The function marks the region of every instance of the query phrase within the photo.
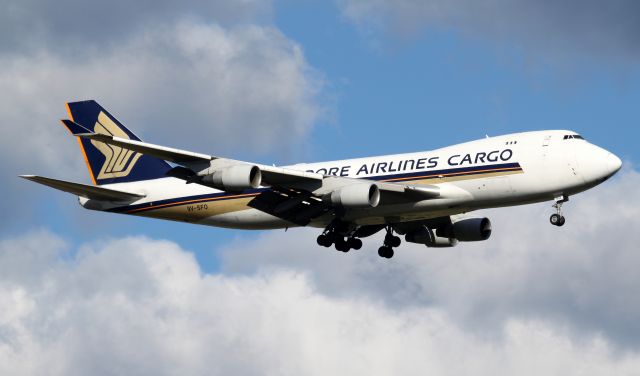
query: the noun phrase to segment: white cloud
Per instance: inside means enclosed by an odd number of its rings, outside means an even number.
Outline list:
[[[300,47],[273,27],[249,25],[225,28],[218,25],[182,21],[145,30],[120,43],[87,46],[86,50],[72,54],[50,48],[43,48],[34,53],[0,55],[0,87],[0,108],[4,123],[0,140],[0,159],[12,162],[3,164],[0,170],[4,176],[33,173],[88,182],[89,178],[76,142],[59,123],[59,119],[68,117],[63,104],[67,101],[95,98],[125,124],[147,141],[218,155],[249,159],[268,153],[284,160],[298,154],[323,110],[319,96],[323,86],[323,77],[308,64]],[[8,178],[4,188],[13,198],[23,191],[26,183],[16,178]],[[9,210],[15,202],[31,202],[25,196],[24,200],[14,199],[0,203],[0,210]]]
[[[65,57],[47,49],[35,55],[11,55],[0,57],[0,62],[4,68],[0,75],[0,83],[5,89],[0,97],[0,108],[7,126],[3,127],[2,150],[18,159],[41,163],[48,168],[73,160],[82,160],[70,142],[64,144],[66,133],[56,121],[65,115],[64,102],[70,100],[95,98],[133,129],[156,140],[173,141],[214,154],[236,149],[251,154],[288,150],[305,139],[321,110],[316,97],[322,85],[322,79],[307,63],[299,46],[273,28],[253,26],[240,27],[228,30],[215,25],[194,24],[183,22],[167,28],[152,29],[133,38],[126,44],[92,48],[84,54]]]
[[[202,274],[192,255],[173,243],[140,237],[108,240],[71,248],[56,236],[46,232],[34,232],[0,242],[0,265],[9,265],[21,273],[0,272],[0,373],[5,374],[261,374],[419,374],[432,373],[445,375],[476,374],[513,374],[532,375],[566,372],[567,368],[586,375],[633,374],[640,365],[640,357],[634,352],[621,355],[613,351],[606,338],[596,335],[576,340],[561,327],[544,320],[509,319],[497,330],[495,337],[481,337],[466,330],[444,309],[426,305],[389,307],[367,297],[336,298],[316,289],[314,274],[291,270],[267,271],[248,275]],[[48,259],[43,268],[35,259]]]
[[[552,209],[549,204],[500,209],[476,213],[491,217],[494,227],[492,238],[486,242],[461,244],[453,249],[432,249],[405,243],[389,261],[379,259],[376,250],[382,241],[380,237],[365,240],[364,249],[344,254],[315,245],[315,237],[320,231],[310,229],[268,233],[253,241],[242,241],[229,245],[223,254],[223,270],[230,273],[249,274],[259,271],[287,269],[304,270],[313,275],[320,292],[331,296],[349,299],[362,296],[379,300],[392,307],[428,306],[444,309],[462,326],[478,335],[492,335],[511,319],[551,321],[570,330],[577,336],[601,334],[622,348],[640,348],[640,328],[636,319],[640,314],[640,278],[635,268],[640,262],[637,246],[640,242],[640,235],[635,229],[640,228],[640,176],[636,171],[627,169],[616,178],[588,192],[573,197],[564,207],[568,222],[562,229],[551,226],[547,221]]]

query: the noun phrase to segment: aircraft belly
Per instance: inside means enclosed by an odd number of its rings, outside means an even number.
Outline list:
[[[295,225],[281,219],[247,206],[248,202],[254,198],[252,197],[218,201],[208,201],[193,203],[189,203],[157,208],[149,210],[130,213],[135,215],[198,224],[230,228],[249,229],[269,229],[289,227],[294,227]]]
[[[215,215],[207,218],[199,223],[219,227],[242,229],[263,230],[293,227],[297,227],[297,225],[282,219],[255,209],[251,208],[243,210]]]
[[[148,210],[135,210],[128,213],[131,214],[171,220],[183,221],[197,223],[209,217],[247,209],[247,204],[252,198],[249,197],[230,200],[216,201],[188,202],[165,206],[153,207]]]

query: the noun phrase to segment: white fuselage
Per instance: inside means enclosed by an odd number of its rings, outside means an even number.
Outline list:
[[[564,137],[577,134],[571,131],[558,130],[519,133],[467,142],[431,151],[287,166],[287,168],[349,178],[393,182],[416,186],[424,185],[437,186],[445,194],[440,198],[421,199],[407,203],[382,202],[375,208],[353,209],[346,212],[343,219],[360,225],[404,222],[457,214],[484,208],[518,205],[551,200],[558,197],[573,195],[588,189],[604,181],[619,169],[621,162],[615,155],[582,139]],[[248,202],[259,193],[260,189],[234,195],[198,184],[187,184],[182,180],[174,178],[162,178],[143,182],[112,184],[113,188],[121,188],[145,194],[145,198],[130,204],[121,206],[80,199],[81,204],[90,209],[104,210],[223,227],[251,229],[262,229],[292,227],[292,223],[247,206]],[[322,228],[332,219],[328,216],[320,216],[310,224]]]

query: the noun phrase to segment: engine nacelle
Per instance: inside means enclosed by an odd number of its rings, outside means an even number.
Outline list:
[[[460,241],[482,241],[486,240],[490,237],[492,230],[491,223],[488,218],[470,218],[464,219],[455,222],[449,227],[445,229],[440,229],[436,232],[438,236],[452,237]]]
[[[380,192],[378,186],[374,184],[359,183],[357,184],[349,185],[332,192],[329,197],[332,204],[340,207],[349,208],[374,208],[379,204],[380,198]]]
[[[260,187],[262,177],[260,169],[256,165],[238,164],[219,170],[217,170],[210,174],[203,176],[201,182],[204,184],[220,190],[235,192],[239,192],[248,189]]]
[[[436,236],[430,228],[424,226],[419,229],[409,233],[405,234],[405,240],[408,242],[423,244],[429,247],[434,247],[438,248],[451,247],[455,246],[459,242],[455,238]]]

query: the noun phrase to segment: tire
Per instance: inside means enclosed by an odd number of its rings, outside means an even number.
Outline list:
[[[357,250],[361,249],[363,244],[361,240],[357,238],[349,238],[348,243],[349,247],[355,250]]]
[[[557,226],[563,226],[565,223],[565,217],[562,216],[561,215],[558,223]]]
[[[557,226],[561,226],[559,223],[563,217],[558,214],[552,214],[550,217],[550,223],[553,225]]]
[[[396,247],[400,246],[401,242],[401,241],[400,237],[396,236],[392,236],[391,241],[391,247]],[[393,250],[392,253],[393,255]]]
[[[336,250],[347,253],[350,249],[348,242],[343,238],[339,238],[335,243]]]
[[[378,255],[381,257],[386,258],[390,258],[393,256],[394,252],[392,248],[387,246],[383,246],[378,249]]]

